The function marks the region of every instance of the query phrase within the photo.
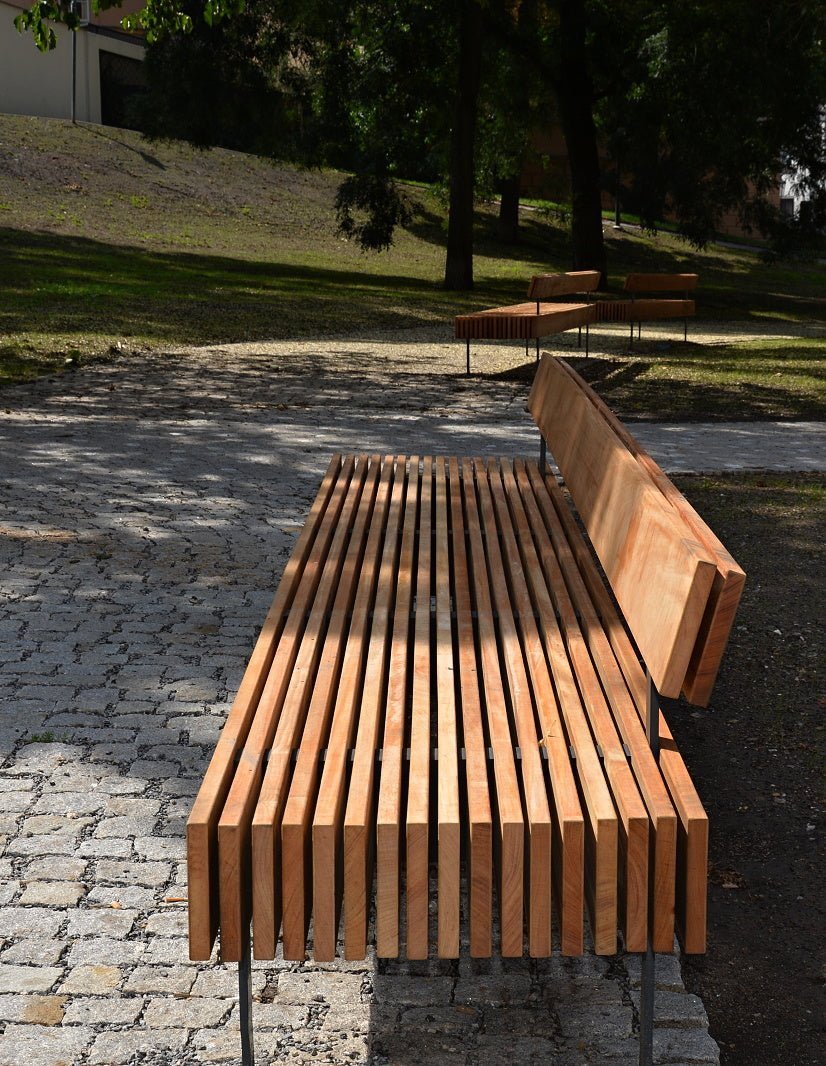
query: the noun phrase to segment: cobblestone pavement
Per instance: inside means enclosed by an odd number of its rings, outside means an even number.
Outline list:
[[[331,452],[351,449],[509,454],[536,448],[522,384],[454,375],[455,346],[407,335],[403,344],[390,338],[230,349],[98,366],[58,382],[40,382],[5,393],[0,401],[5,514],[0,523],[2,553],[0,771],[0,1052],[1,1066],[143,1063],[147,1066],[234,1061],[239,1051],[234,967],[187,963],[183,823],[278,577]],[[635,958],[600,959],[589,954],[578,960],[388,964],[255,964],[256,1036],[260,1061],[394,1064],[554,1063],[636,1063],[637,969]],[[716,1063],[702,1003],[684,991],[677,958],[661,959],[656,1056],[661,1063]]]

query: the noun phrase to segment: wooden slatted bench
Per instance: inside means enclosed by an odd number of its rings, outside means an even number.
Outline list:
[[[687,341],[688,318],[694,315],[696,310],[695,300],[691,294],[695,291],[698,283],[698,275],[693,273],[668,274],[632,273],[625,280],[622,292],[630,294],[630,299],[599,300],[596,304],[595,313],[597,322],[625,322],[630,324],[630,341],[633,346],[635,322],[640,337],[642,321],[662,320],[676,318],[684,320],[684,341]],[[680,297],[666,296],[666,294],[681,293]]]
[[[539,357],[539,340],[543,337],[577,328],[580,342],[583,326],[585,330],[587,356],[589,348],[589,327],[596,317],[596,304],[589,301],[590,294],[597,290],[600,278],[599,271],[579,271],[560,274],[543,274],[533,276],[528,289],[528,302],[490,309],[455,317],[455,337],[466,342],[466,373],[470,375],[470,344],[473,339],[505,340],[517,339],[524,340],[527,354],[529,340],[535,340],[537,361]],[[560,302],[560,296],[585,296],[585,302]]]
[[[187,828],[190,956],[208,960],[219,932],[221,959],[239,962],[243,1058],[251,1064],[250,926],[255,958],[305,959],[364,958],[373,934],[379,957],[459,956],[463,915],[473,957],[583,953],[586,920],[599,955],[624,950],[643,954],[640,1062],[652,1061],[654,953],[673,951],[675,928],[687,952],[703,952],[706,944],[707,818],[666,721],[680,694],[703,706],[710,696],[743,585],[743,572],[671,482],[566,363],[544,356],[528,404],[541,435],[541,460],[349,455],[333,457],[283,576],[193,807]],[[565,488],[546,464],[546,445],[552,452]],[[430,939],[431,900],[436,899],[436,938]],[[369,919],[375,884],[375,929]]]

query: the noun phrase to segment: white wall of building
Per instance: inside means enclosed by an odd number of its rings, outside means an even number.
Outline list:
[[[72,69],[72,33],[60,24],[55,26],[58,42],[55,50],[43,54],[35,47],[31,34],[19,34],[12,22],[21,9],[0,1],[0,112],[66,119],[71,117]],[[101,123],[100,61],[99,52],[104,51],[139,60],[144,58],[143,44],[82,29],[77,32],[76,120]]]

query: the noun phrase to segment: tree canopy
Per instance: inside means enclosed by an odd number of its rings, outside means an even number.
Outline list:
[[[449,216],[445,285],[459,289],[472,286],[474,197],[500,189],[515,204],[519,175],[532,132],[557,123],[566,142],[572,206],[572,267],[606,269],[601,210],[604,190],[621,188],[623,203],[652,228],[668,217],[686,238],[700,246],[714,234],[726,212],[738,211],[743,221],[790,244],[822,229],[826,215],[823,108],[826,103],[826,0],[689,0],[682,4],[651,0],[337,0],[148,0],[144,9],[124,22],[147,33],[151,93],[144,126],[150,135],[182,137],[200,145],[222,144],[308,164],[335,164],[353,172],[339,190],[337,205],[341,230],[368,248],[385,248],[410,217],[398,181],[403,178],[440,182],[449,192]],[[765,197],[785,167],[796,168],[812,202],[805,218],[785,221]],[[77,25],[69,0],[41,0],[17,19],[44,50],[55,44],[49,18]],[[119,0],[96,0],[99,7],[118,6]]]

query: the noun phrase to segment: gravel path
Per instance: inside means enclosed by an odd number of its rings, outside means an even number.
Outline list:
[[[524,409],[525,387],[517,382],[456,375],[457,348],[436,331],[404,336],[225,348],[95,366],[59,382],[43,381],[4,393],[0,433],[6,508],[0,527],[4,569],[0,631],[6,653],[0,675],[0,1014],[1,1066],[140,1063],[160,1065],[231,1062],[239,1052],[233,968],[188,964],[185,937],[184,825],[189,806],[287,555],[332,450],[511,454],[536,450],[536,434]],[[514,1063],[636,1063],[636,959],[573,959],[406,964],[255,964],[256,1032],[260,1062],[489,1064],[508,1056]],[[716,1063],[702,1002],[684,991],[677,958],[662,959],[657,1058],[662,1063]],[[703,435],[691,441],[693,454],[706,446]]]

